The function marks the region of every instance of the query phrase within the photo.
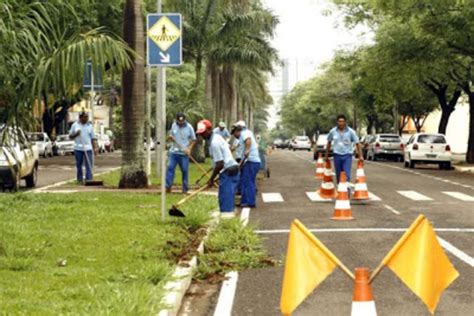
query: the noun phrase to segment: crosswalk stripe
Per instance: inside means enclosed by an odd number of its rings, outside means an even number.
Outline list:
[[[450,196],[463,201],[472,202],[474,201],[474,196],[472,196],[459,192],[444,191],[446,192],[442,192],[442,193]]]
[[[281,194],[279,193],[262,193],[262,198],[263,202],[267,203],[280,202],[284,202],[284,200]]]
[[[415,201],[430,201],[433,199],[429,197],[415,191],[397,191],[400,195],[405,196],[405,197]]]

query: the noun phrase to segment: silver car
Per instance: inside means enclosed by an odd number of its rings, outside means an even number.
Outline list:
[[[27,136],[29,141],[33,143],[37,146],[39,151],[39,155],[44,157],[45,158],[49,157],[53,157],[53,144],[51,140],[46,133],[28,133]]]
[[[404,144],[402,139],[399,135],[395,134],[378,134],[371,138],[368,144],[367,155],[367,159],[375,161],[381,158],[387,159],[391,159],[399,161],[403,161],[404,157]]]

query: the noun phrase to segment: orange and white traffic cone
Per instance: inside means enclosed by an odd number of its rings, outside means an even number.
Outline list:
[[[324,177],[324,164],[323,160],[322,155],[323,154],[319,153],[318,160],[317,159],[316,169],[315,178],[318,179],[323,179]]]
[[[336,197],[337,193],[333,182],[332,173],[331,163],[330,160],[327,160],[324,172],[323,180],[320,188],[317,192],[321,198],[326,199],[332,199]]]
[[[340,181],[338,185],[337,197],[334,210],[333,217],[330,218],[333,220],[353,220],[350,203],[349,196],[347,179],[346,175],[343,170],[340,175]]]
[[[356,200],[365,200],[369,199],[369,194],[366,181],[365,173],[363,167],[363,162],[359,160],[356,176],[356,181],[353,199]]]
[[[369,272],[368,268],[355,268],[355,276],[353,294],[353,300],[352,305],[351,316],[377,316],[376,308],[372,291],[371,286],[369,282]]]

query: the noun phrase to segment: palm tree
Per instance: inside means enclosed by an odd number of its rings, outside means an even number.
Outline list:
[[[129,47],[135,51],[136,55],[132,57],[133,68],[124,71],[122,79],[123,107],[122,112],[123,124],[122,147],[122,168],[121,177],[119,185],[120,188],[137,188],[146,187],[148,183],[145,167],[143,145],[145,114],[144,99],[145,101],[144,47],[144,30],[143,19],[140,0],[127,0],[125,4],[124,15],[124,27],[123,36]]]
[[[47,106],[65,98],[71,99],[80,96],[86,61],[92,61],[96,72],[104,73],[110,69],[119,71],[130,66],[131,51],[121,39],[101,28],[91,29],[84,29],[79,27],[80,23],[73,9],[69,4],[62,2],[53,4],[46,2],[35,2],[22,6],[21,10],[15,7],[16,2],[6,0],[0,6],[0,90],[0,99],[4,109],[4,116],[3,121],[25,127],[32,127],[34,106],[40,99]]]

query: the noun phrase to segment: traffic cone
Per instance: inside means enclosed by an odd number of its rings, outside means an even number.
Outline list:
[[[359,160],[356,176],[356,181],[353,199],[356,200],[365,200],[369,199],[369,194],[366,181],[365,173],[363,167],[363,162]]]
[[[369,282],[369,272],[368,268],[355,268],[355,275],[351,316],[376,316],[377,314],[371,286]]]
[[[323,180],[321,184],[320,190],[317,191],[317,192],[321,198],[326,199],[331,199],[335,198],[337,194],[335,188],[333,181],[331,164],[330,160],[327,160],[324,172]]]
[[[315,178],[318,179],[323,179],[324,177],[324,164],[323,160],[322,155],[320,152],[319,154],[316,166],[316,171]]]
[[[333,215],[332,220],[353,220],[350,203],[349,196],[347,180],[346,175],[343,170],[340,175],[340,181],[338,185],[337,199],[336,200],[335,207]]]

